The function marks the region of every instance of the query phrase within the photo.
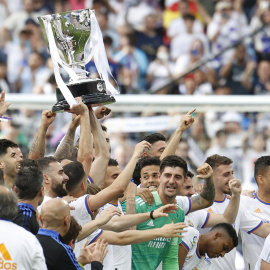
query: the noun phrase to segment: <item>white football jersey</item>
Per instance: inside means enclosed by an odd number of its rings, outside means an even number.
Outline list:
[[[232,225],[238,234],[240,229],[250,234],[260,227],[263,223],[261,220],[250,214],[248,210],[245,208],[240,199],[240,204],[238,214],[235,221]],[[209,269],[214,270],[222,270],[226,269],[235,270],[235,264],[236,248],[228,253],[222,258],[217,258],[211,259],[211,264]],[[227,207],[230,201],[225,194],[223,201],[214,201],[212,206],[204,210],[208,212],[208,213],[223,214]],[[207,228],[205,229],[199,229],[200,233],[204,234],[204,233],[208,232],[211,228]]]
[[[15,224],[10,221],[4,220],[0,220],[0,269],[4,269],[35,270],[47,270],[47,268],[44,256],[42,247],[39,242],[37,238],[31,233],[22,227]]]
[[[181,245],[186,249],[188,253],[187,254],[184,265],[183,264],[182,270],[188,270],[195,269],[197,270],[208,269],[211,263],[208,257],[204,257],[206,256],[200,254],[199,249],[199,243],[200,235],[199,231],[189,226],[186,230],[188,231],[184,233],[184,236]]]
[[[176,201],[178,206],[184,211],[185,215],[186,215],[190,212],[192,203],[191,200],[191,198],[186,196],[176,196]]]
[[[131,265],[132,253],[131,245],[119,246],[121,245],[108,245],[108,247],[109,251],[104,260],[103,265],[103,269],[106,270],[116,270],[114,269],[120,270],[124,270],[131,269]],[[112,206],[118,207],[123,215],[124,215],[121,205],[118,201],[118,205],[113,204],[109,203],[100,208],[100,211],[98,215],[105,209]]]
[[[75,209],[76,210],[71,210],[71,214],[77,221],[81,226],[91,221],[92,221],[92,219],[91,215],[92,211],[90,206],[89,204],[88,197],[92,195],[86,195],[82,196],[76,200],[71,202],[70,201],[70,206],[74,207]],[[87,237],[89,244],[94,242],[100,237],[104,230],[98,229],[96,231]],[[80,251],[85,242],[85,238],[75,244],[74,252],[77,258],[79,257],[80,253]],[[92,265],[88,264],[84,266],[85,270],[90,270]]]
[[[254,234],[248,234],[241,230],[241,234],[243,246],[243,253],[245,264],[245,269],[249,270],[250,269],[254,269],[263,247],[265,239]],[[270,219],[270,203],[265,202],[260,199],[256,193],[254,193],[256,199],[246,196],[241,196],[241,201],[248,211],[254,216],[260,219],[265,223],[269,223]]]
[[[261,268],[261,264],[262,260],[263,260],[269,264],[270,264],[270,235],[268,235],[268,236],[265,240],[265,242],[259,257],[258,258],[257,262],[255,266],[254,270],[260,270]]]
[[[209,218],[210,220],[211,213],[208,212],[203,210],[197,210],[199,211],[195,211],[185,216],[185,223],[189,226],[194,227],[192,228],[198,229],[205,228],[206,224],[207,225]]]

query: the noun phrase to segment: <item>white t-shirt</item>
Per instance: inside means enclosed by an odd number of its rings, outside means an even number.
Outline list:
[[[153,80],[152,80],[150,89],[153,89],[159,86],[170,78],[174,71],[174,63],[169,61],[166,62],[166,64],[159,63],[159,62],[155,60],[150,63],[147,70],[147,74],[149,75],[153,75]]]
[[[83,225],[91,221],[92,221],[92,219],[91,215],[92,211],[90,206],[89,204],[88,197],[92,195],[87,194],[87,195],[82,196],[75,201],[70,202],[70,206],[75,207],[75,210],[71,210],[71,214],[77,221],[80,225]],[[104,230],[98,229],[96,231],[87,237],[87,239],[89,243],[90,244],[94,242],[100,237]],[[85,239],[84,239],[75,244],[74,252],[77,258],[79,257],[81,248],[84,244],[85,243]],[[92,265],[88,264],[84,266],[86,270],[90,270]]]
[[[255,265],[264,245],[265,239],[254,234],[250,234],[250,235],[243,231],[241,231],[242,242],[244,259],[245,263],[245,268],[248,269],[254,269]],[[259,199],[257,193],[254,193],[255,197],[255,199],[251,198],[247,196],[241,196],[241,201],[252,215],[255,216],[260,219],[265,223],[269,223],[270,221],[270,203],[263,202],[263,201]]]
[[[45,259],[43,254],[43,250],[38,240],[34,235],[23,228],[9,221],[4,220],[0,220],[0,269],[8,269],[31,270],[47,270]]]
[[[239,209],[238,214],[235,221],[236,222],[231,225],[235,228],[237,235],[240,229],[250,234],[260,227],[263,223],[261,220],[250,214],[250,213],[242,203],[240,199],[240,205]],[[235,264],[236,248],[228,253],[222,258],[217,258],[211,259],[211,263],[210,270],[222,270],[226,269],[235,270]],[[203,210],[210,213],[223,214],[227,207],[230,201],[225,194],[224,200],[220,201],[215,201],[212,206]],[[209,231],[212,228],[208,228],[204,229],[198,230],[203,234]]]
[[[130,24],[132,28],[136,30],[140,30],[143,28],[145,20],[145,18],[149,15],[154,13],[153,9],[146,3],[142,1],[140,1],[140,3],[138,5],[130,7],[127,12],[126,15],[126,19],[128,23],[129,24]]]
[[[182,268],[182,270],[188,270],[195,269],[197,270],[208,269],[211,263],[208,257],[200,254],[199,249],[199,243],[200,235],[199,231],[191,227],[186,228],[187,232],[184,233],[184,236],[181,243],[187,251],[188,252],[186,257],[185,262]]]
[[[207,37],[202,33],[181,33],[172,39],[170,48],[171,58],[175,60],[176,59],[180,56],[190,52],[191,47],[192,43],[196,40],[200,40],[203,44],[205,52],[206,53],[210,52],[209,51],[209,43]]]
[[[263,260],[268,263],[270,264],[270,235],[268,235],[268,236],[265,240],[265,242],[262,250],[255,266],[254,270],[260,270],[261,268],[261,264],[262,260]],[[254,268],[249,268],[252,269]],[[247,267],[246,269],[248,269]]]
[[[108,245],[108,249],[109,251],[104,260],[103,265],[103,269],[106,270],[116,270],[114,269],[120,270],[124,270],[131,269],[131,264],[132,254],[131,245],[120,246],[118,245]],[[118,207],[123,215],[124,215],[121,205],[118,201],[118,205],[116,205],[109,203],[100,208],[100,211],[98,215],[105,209],[112,206]]]
[[[186,28],[185,23],[183,17],[175,19],[169,24],[167,31],[167,33],[168,37],[172,38],[180,34],[186,33]],[[193,33],[203,33],[203,26],[201,22],[197,20],[195,20],[192,29]]]

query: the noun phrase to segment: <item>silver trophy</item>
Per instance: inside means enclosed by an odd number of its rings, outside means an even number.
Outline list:
[[[106,104],[116,102],[112,94],[118,94],[118,92],[111,84],[109,80],[108,74],[111,75],[100,29],[93,10],[87,9],[81,10],[71,11],[38,17],[46,43],[49,48],[54,66],[54,71],[57,84],[56,92],[57,102],[52,109],[53,112],[59,112],[69,108],[76,102],[74,98],[80,96],[85,104]],[[89,73],[85,71],[85,66],[93,57],[99,74],[102,79],[92,79],[88,78]],[[64,83],[59,71],[59,66],[65,69],[70,78],[67,84]]]

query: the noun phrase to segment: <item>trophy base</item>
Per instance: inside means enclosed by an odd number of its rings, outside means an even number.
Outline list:
[[[71,92],[74,97],[78,97],[80,96],[82,97],[82,101],[87,105],[94,105],[94,104],[98,105],[102,104],[104,105],[108,104],[113,103],[115,102],[115,98],[112,96],[106,93],[105,88],[105,83],[104,81],[99,79],[95,80],[89,80],[88,78],[88,80],[73,84],[67,84],[67,86]],[[64,110],[68,110],[70,107],[68,103],[62,94],[59,88],[57,86],[56,90],[57,102],[52,108],[52,112],[63,112]]]

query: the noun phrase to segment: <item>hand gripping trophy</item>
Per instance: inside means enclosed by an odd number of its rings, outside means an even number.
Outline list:
[[[106,104],[116,102],[112,94],[119,94],[118,90],[115,89],[109,80],[108,74],[112,76],[109,66],[103,42],[102,34],[93,10],[88,9],[84,9],[43,16],[38,18],[42,29],[45,40],[50,51],[53,64],[56,81],[58,86],[56,90],[57,103],[52,108],[52,112],[60,112],[70,108],[76,102],[75,97],[81,96],[84,104]],[[101,79],[92,79],[88,78],[88,72],[85,71],[85,66],[92,58],[93,56],[96,67]],[[59,70],[60,65],[68,74],[70,78],[67,84],[64,83]]]

